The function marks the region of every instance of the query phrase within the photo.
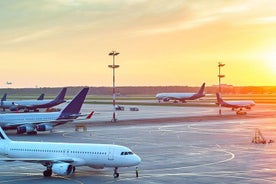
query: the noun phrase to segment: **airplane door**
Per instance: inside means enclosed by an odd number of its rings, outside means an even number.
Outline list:
[[[114,148],[110,147],[109,146],[108,156],[108,160],[114,160]]]
[[[63,151],[63,155],[66,156],[70,155],[69,154],[69,149],[64,149]]]

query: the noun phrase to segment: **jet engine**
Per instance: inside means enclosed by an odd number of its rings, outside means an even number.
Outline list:
[[[34,127],[32,126],[24,125],[20,125],[22,126],[18,126],[17,129],[17,134],[21,134],[26,133],[34,132]]]
[[[48,131],[53,129],[53,126],[48,124],[40,124],[36,126],[36,130],[39,131]]]
[[[166,98],[161,99],[165,102],[169,101],[171,99],[169,98],[166,97]]]
[[[68,176],[72,175],[74,171],[74,166],[70,165],[72,164],[66,163],[55,163],[52,165],[52,169],[53,173],[58,174],[56,175]]]
[[[19,110],[17,105],[11,105],[9,108],[10,111],[18,111]]]

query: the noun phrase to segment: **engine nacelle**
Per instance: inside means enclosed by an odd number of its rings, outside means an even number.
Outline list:
[[[52,169],[53,173],[58,174],[56,175],[68,176],[72,175],[74,171],[74,166],[70,165],[72,164],[66,163],[55,163],[52,165]]]
[[[12,111],[18,111],[19,110],[17,105],[13,105],[9,107],[9,110]]]
[[[33,132],[34,131],[34,127],[26,125],[20,125],[22,126],[18,126],[17,129],[17,133],[19,134]]]
[[[169,101],[171,99],[169,98],[163,98],[162,100],[165,102]]]
[[[36,126],[36,130],[39,131],[49,131],[53,129],[53,126],[52,125],[44,124],[40,124]]]

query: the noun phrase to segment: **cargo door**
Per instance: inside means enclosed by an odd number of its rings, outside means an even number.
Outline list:
[[[108,160],[114,160],[114,148],[113,147],[109,147],[108,152]]]

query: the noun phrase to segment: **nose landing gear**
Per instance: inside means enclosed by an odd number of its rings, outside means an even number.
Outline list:
[[[114,178],[118,178],[119,177],[118,168],[119,167],[115,167],[114,169],[114,173],[113,174]]]

